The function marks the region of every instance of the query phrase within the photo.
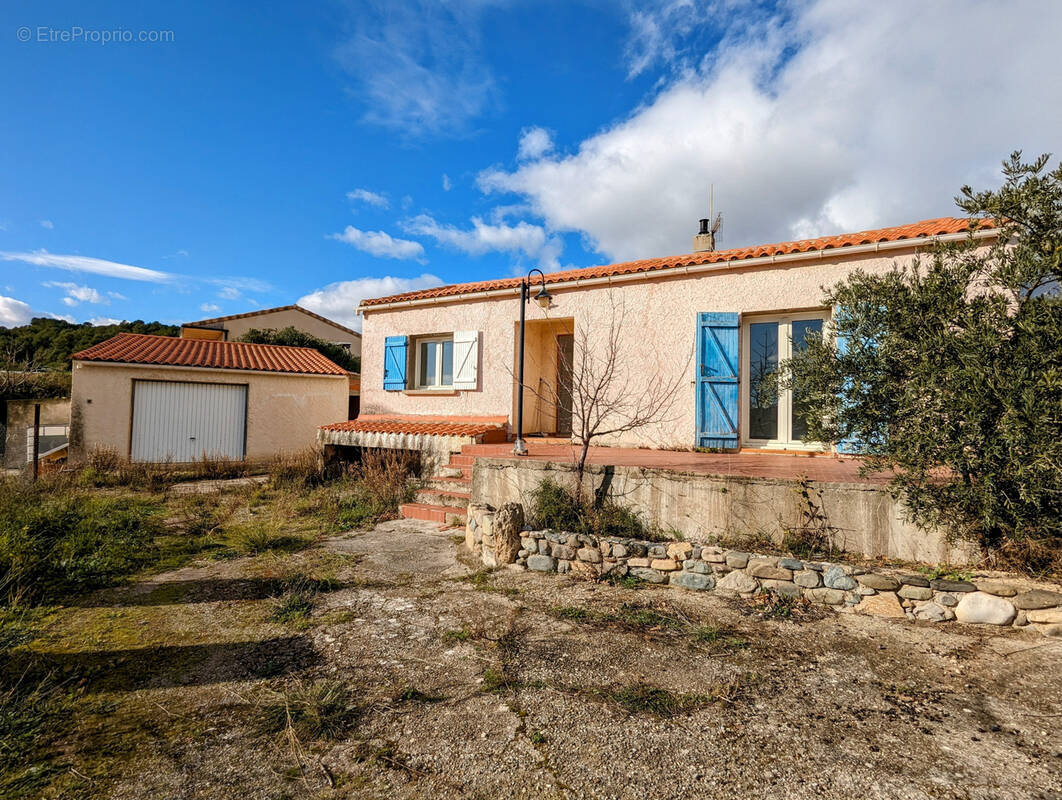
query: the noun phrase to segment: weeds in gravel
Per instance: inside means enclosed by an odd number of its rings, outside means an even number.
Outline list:
[[[328,680],[320,680],[307,683],[297,679],[282,689],[265,692],[256,707],[254,716],[257,727],[264,733],[279,733],[291,728],[298,737],[311,740],[334,740],[346,737],[355,727],[362,712],[356,701],[355,689],[345,682]]]
[[[467,627],[463,627],[459,629],[448,630],[443,633],[441,638],[444,643],[462,643],[467,642],[478,636],[477,632]]]
[[[688,626],[688,622],[676,615],[647,604],[624,603],[617,609],[610,611],[598,611],[582,606],[569,606],[555,607],[549,611],[552,615],[565,620],[586,623],[593,623],[642,632],[663,631],[683,632]]]
[[[795,620],[799,618],[811,615],[811,603],[805,598],[794,598],[770,590],[756,593],[746,601],[749,608],[765,619]]]
[[[428,704],[440,702],[447,698],[443,695],[433,694],[425,692],[410,686],[407,686],[394,696],[393,703],[423,703]]]
[[[609,691],[608,697],[631,713],[646,713],[665,718],[673,717],[695,711],[710,705],[714,701],[710,695],[680,693],[676,694],[661,688],[642,683],[638,683]]]
[[[519,589],[512,587],[499,587],[494,584],[493,579],[494,571],[485,568],[461,577],[457,580],[470,584],[478,591],[490,591],[499,593],[509,597],[514,597],[519,594]]]
[[[633,575],[623,575],[613,572],[608,572],[601,576],[600,581],[632,590],[637,590],[645,586],[646,582]]]
[[[234,538],[235,546],[239,551],[249,555],[256,555],[268,552],[283,552],[288,553],[303,549],[313,543],[308,537],[298,536],[283,532],[270,522],[258,521],[237,532]]]
[[[315,605],[316,596],[320,593],[334,591],[342,586],[339,582],[330,578],[321,579],[299,573],[275,581],[277,595],[272,599],[273,609],[270,620],[285,623],[306,623]]]
[[[710,646],[714,649],[741,649],[748,646],[748,642],[724,628],[716,626],[700,626],[693,631],[692,640],[696,643]]]

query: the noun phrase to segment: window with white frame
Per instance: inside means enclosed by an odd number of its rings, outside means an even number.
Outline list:
[[[764,389],[763,380],[777,370],[780,364],[805,346],[809,336],[822,334],[828,314],[822,311],[772,316],[753,316],[742,319],[741,395],[743,440],[746,445],[790,449],[819,449],[817,445],[804,443],[802,439],[807,433],[806,410],[798,389],[787,389],[772,393]]]
[[[453,366],[454,342],[452,334],[417,339],[415,352],[416,364],[416,387],[423,389],[449,389],[453,387]]]

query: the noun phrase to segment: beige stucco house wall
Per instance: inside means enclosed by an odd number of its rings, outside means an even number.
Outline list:
[[[693,274],[677,268],[650,273],[633,280],[598,280],[579,285],[550,285],[553,302],[545,311],[532,302],[526,306],[529,336],[531,329],[576,330],[576,338],[589,335],[591,346],[601,343],[615,314],[622,317],[621,362],[632,393],[649,383],[680,383],[667,419],[645,428],[615,437],[610,444],[676,448],[695,444],[696,360],[695,347],[698,312],[739,312],[743,323],[761,315],[819,310],[828,315],[823,305],[823,287],[837,283],[857,269],[879,274],[911,262],[925,240],[911,240],[886,247],[840,248],[746,262],[716,263]],[[362,413],[370,414],[473,416],[508,415],[513,421],[515,359],[520,311],[518,288],[488,296],[483,293],[438,299],[424,304],[403,302],[389,308],[363,307]],[[479,379],[476,390],[428,392],[383,390],[384,338],[398,335],[412,337],[456,331],[480,331]],[[544,356],[529,339],[526,372],[537,381]],[[535,431],[534,398],[525,405],[525,431]]]
[[[266,460],[281,453],[299,451],[315,445],[318,426],[347,418],[348,377],[344,375],[319,375],[95,362],[74,360],[73,365],[71,408],[71,460],[81,460],[96,447],[112,448],[125,456],[130,454],[134,380],[152,380],[247,385],[246,460]]]
[[[182,327],[182,336],[186,338],[218,338],[229,341],[235,341],[252,329],[281,329],[292,327],[328,342],[348,346],[352,355],[357,356],[361,355],[361,335],[356,332],[297,306],[285,306],[277,308],[186,323]],[[213,331],[220,331],[222,335],[218,336]]]

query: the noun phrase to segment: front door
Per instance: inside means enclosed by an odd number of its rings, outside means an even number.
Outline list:
[[[574,334],[557,334],[557,388],[556,431],[560,435],[569,437],[572,433],[572,372],[574,352]]]

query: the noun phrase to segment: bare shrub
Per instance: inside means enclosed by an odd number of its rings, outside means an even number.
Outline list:
[[[303,488],[317,486],[325,480],[323,452],[319,445],[299,451],[279,454],[268,463],[268,473],[271,485],[277,488]]]
[[[416,459],[413,455],[399,451],[387,449],[368,449],[363,454],[362,459],[357,471],[357,477],[363,497],[380,513],[392,512],[396,513],[399,505],[411,501],[416,490],[413,475],[416,465]]]

